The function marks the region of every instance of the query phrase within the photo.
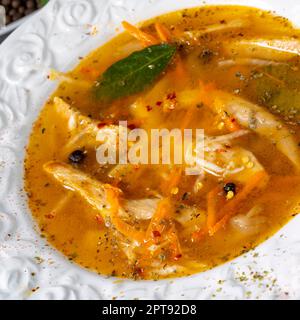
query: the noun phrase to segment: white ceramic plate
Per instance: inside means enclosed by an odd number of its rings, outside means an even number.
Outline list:
[[[244,4],[272,10],[291,19],[300,25],[300,5],[298,0],[218,0],[187,0],[183,1],[165,0],[54,0],[9,37],[0,47],[0,299],[110,299],[114,297],[121,299],[290,299],[300,299],[300,217],[296,218],[273,237],[253,251],[246,254],[231,262],[207,272],[185,278],[161,281],[117,281],[113,278],[102,277],[71,263],[58,252],[52,248],[40,237],[26,204],[26,196],[22,190],[24,146],[26,145],[32,124],[48,96],[55,88],[56,84],[47,81],[46,77],[49,67],[62,71],[71,70],[78,62],[78,57],[85,55],[114,36],[115,30],[124,19],[134,23],[176,9],[214,3],[223,4]],[[95,26],[99,32],[93,36],[88,34]]]

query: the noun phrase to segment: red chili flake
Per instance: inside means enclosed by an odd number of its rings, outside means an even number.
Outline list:
[[[155,230],[153,231],[152,232],[153,236],[156,237],[161,237],[161,233],[159,231]]]
[[[106,126],[107,124],[104,122],[100,122],[102,123],[98,123],[97,126],[99,129],[100,129]]]
[[[137,128],[135,124],[129,124],[128,127],[130,130],[133,130]]]
[[[178,261],[182,256],[182,254],[179,254],[175,256],[174,259],[176,261]]]
[[[157,101],[156,104],[157,106],[161,106],[162,105],[162,101]]]
[[[142,275],[144,274],[144,269],[139,267],[135,267],[134,269],[134,273],[141,276]]]
[[[175,92],[171,92],[173,93],[169,93],[167,96],[168,101],[169,100],[173,100],[176,99],[176,93]]]
[[[153,108],[149,105],[146,107],[148,112],[152,110]]]
[[[216,152],[219,153],[223,153],[227,151],[224,149],[217,149]]]
[[[48,213],[50,214],[46,214],[45,217],[48,219],[52,219],[56,216],[52,213]]]

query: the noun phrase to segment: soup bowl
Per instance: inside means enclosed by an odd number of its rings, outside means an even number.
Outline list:
[[[48,81],[47,76],[52,68],[65,73],[77,65],[80,59],[122,31],[121,24],[123,20],[135,23],[175,10],[213,4],[224,5],[245,5],[272,11],[276,14],[289,18],[295,25],[300,24],[300,5],[292,0],[272,0],[268,1],[248,0],[208,0],[204,1],[194,0],[179,1],[169,0],[86,0],[72,1],[54,0],[13,33],[0,47],[0,216],[0,299],[181,299],[300,299],[300,218],[296,217],[273,236],[255,249],[246,253],[232,261],[208,271],[183,278],[154,281],[141,281],[123,280],[99,275],[74,264],[49,245],[40,235],[40,231],[31,216],[23,186],[23,164],[27,142],[33,124],[46,100],[58,84]]]

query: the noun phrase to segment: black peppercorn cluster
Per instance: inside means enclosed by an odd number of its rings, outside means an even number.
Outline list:
[[[27,15],[28,15],[39,8],[39,1],[37,0],[0,0],[0,5],[3,5],[6,11],[6,24],[8,24],[17,20]]]

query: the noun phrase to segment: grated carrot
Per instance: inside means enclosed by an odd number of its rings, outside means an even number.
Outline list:
[[[146,233],[146,238],[145,242],[146,244],[146,248],[149,249],[152,245],[157,243],[157,240],[166,239],[168,242],[168,249],[170,252],[173,260],[178,260],[181,256],[181,250],[180,243],[178,237],[176,228],[174,223],[172,220],[172,208],[171,203],[169,198],[163,198],[159,203],[156,211],[151,220]],[[147,260],[145,256],[142,260]]]
[[[173,223],[172,227],[167,234],[167,239],[169,240],[170,244],[169,248],[171,255],[171,259],[175,260],[179,260],[182,256],[182,252],[176,229],[174,224]]]
[[[235,197],[233,200],[232,200],[226,205],[225,206],[223,210],[223,218],[212,227],[211,226],[209,234],[212,236],[213,235],[222,228],[224,228],[227,223],[233,215],[237,212],[238,208],[256,188],[258,189],[262,189],[266,184],[267,179],[268,181],[268,176],[266,172],[265,171],[261,171],[257,173],[254,176],[245,186]]]
[[[119,210],[120,206],[119,201],[119,190],[110,186],[106,186],[106,193],[107,201],[109,202],[110,206],[109,210],[111,221],[114,226],[118,231],[129,239],[134,240],[140,243],[143,243],[144,239],[145,236],[143,232],[139,231],[138,231],[133,227],[122,220],[119,216]]]
[[[163,198],[159,203],[155,213],[154,214],[151,220],[146,233],[146,237],[148,240],[152,238],[153,234],[152,235],[153,231],[156,231],[162,234],[165,228],[165,224],[161,222],[170,218],[171,206],[170,199],[168,198]]]

